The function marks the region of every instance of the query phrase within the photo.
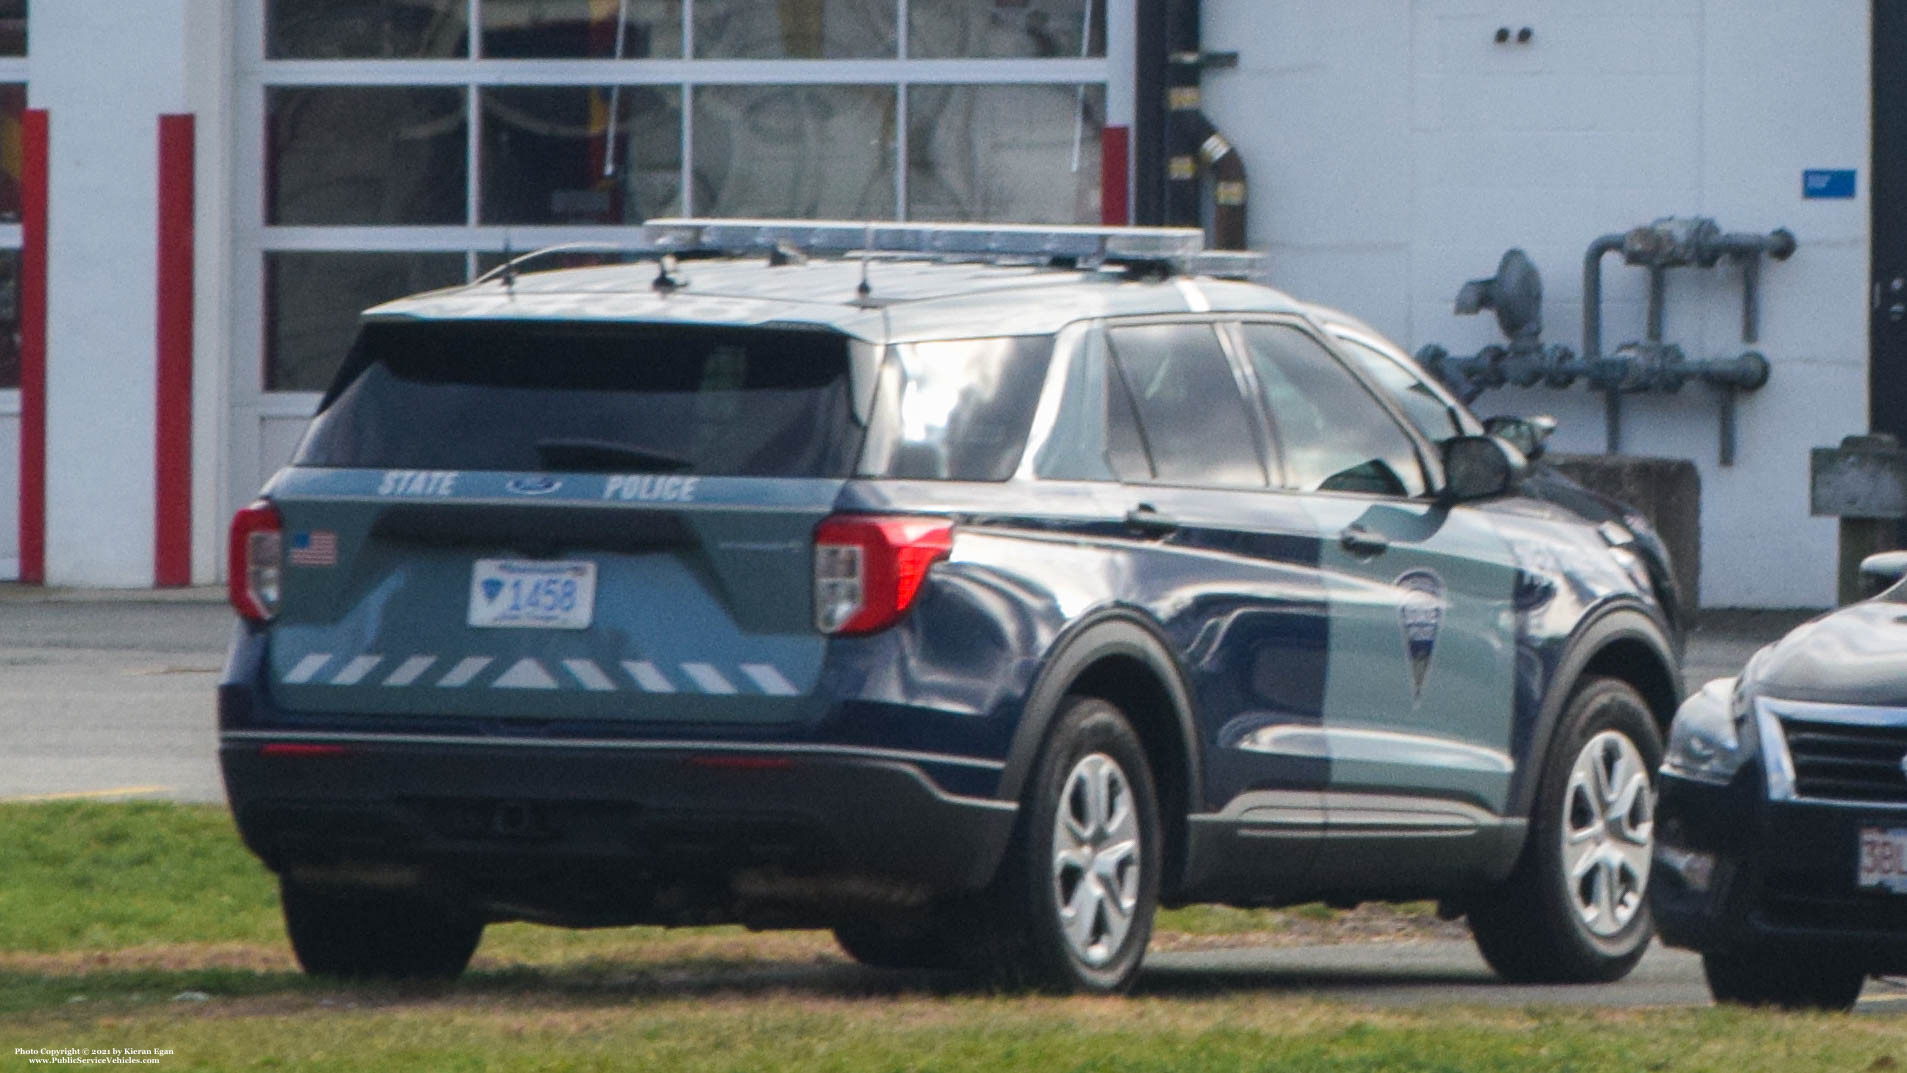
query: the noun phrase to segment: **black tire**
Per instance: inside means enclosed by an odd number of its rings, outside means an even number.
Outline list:
[[[931,911],[919,916],[897,917],[879,917],[836,924],[832,930],[838,944],[857,962],[871,967],[893,969],[948,969],[965,967],[970,945],[950,914]]]
[[[1117,993],[1128,989],[1135,979],[1149,940],[1157,903],[1162,856],[1156,789],[1144,746],[1123,713],[1111,703],[1094,697],[1067,697],[1054,720],[1023,801],[1019,828],[991,893],[989,960],[1003,984],[1060,992]],[[1110,874],[1096,875],[1075,865],[1060,866],[1058,825],[1064,808],[1070,816],[1112,821],[1069,824],[1069,831],[1089,827],[1085,840],[1096,864]],[[1102,802],[1089,792],[1095,784],[1104,790]],[[1076,922],[1070,939],[1067,920]]]
[[[1779,955],[1759,948],[1703,953],[1704,973],[1712,996],[1718,1003],[1845,1012],[1854,1006],[1864,985],[1865,974],[1832,958]]]
[[[1504,980],[1526,983],[1587,983],[1619,980],[1634,968],[1654,934],[1646,888],[1652,843],[1656,772],[1663,756],[1660,735],[1648,705],[1632,686],[1613,678],[1588,678],[1579,684],[1566,706],[1543,768],[1524,850],[1509,878],[1470,905],[1469,922],[1482,956]],[[1605,861],[1575,879],[1563,848],[1566,829],[1583,835],[1584,860]],[[1633,799],[1618,789],[1613,798],[1601,793],[1597,768],[1605,781],[1614,765],[1625,787],[1632,787],[1639,772],[1644,784]]]
[[[452,980],[464,971],[481,937],[485,922],[451,905],[381,892],[350,892],[313,888],[284,879],[281,883],[281,900],[289,938],[299,963],[307,974],[351,979]]]

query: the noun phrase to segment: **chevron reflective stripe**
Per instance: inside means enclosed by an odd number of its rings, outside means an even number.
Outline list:
[[[388,687],[402,687],[411,685],[438,661],[436,656],[419,655],[411,657],[398,666],[382,683]]]
[[[592,691],[613,691],[617,688],[613,680],[593,661],[581,658],[564,660],[563,665],[585,689]]]
[[[561,688],[553,676],[535,659],[526,657],[520,660],[492,683],[492,688],[555,690]]]
[[[729,695],[738,692],[737,688],[712,665],[707,663],[694,662],[681,664],[682,671],[688,675],[703,692],[716,695]]]
[[[624,661],[622,665],[643,691],[651,693],[673,693],[677,691],[673,682],[652,663],[647,661]]]
[[[647,660],[625,660],[609,667],[585,657],[544,660],[525,656],[512,662],[482,688],[609,693],[634,689],[647,694],[676,694],[685,690],[716,696],[755,694],[771,697],[793,697],[802,692],[776,665],[759,662],[738,664],[731,669],[701,660],[663,665]],[[286,685],[323,685],[347,687],[367,683],[395,689],[430,683],[433,670],[450,661],[448,657],[429,653],[413,654],[400,658],[368,653],[349,658],[331,674],[323,673],[341,657],[333,653],[310,653],[300,658],[279,680]],[[457,659],[433,684],[438,688],[459,688],[473,685],[498,659],[492,656],[468,656]],[[390,668],[381,678],[375,677],[380,668]]]
[[[358,684],[383,660],[383,656],[366,654],[356,657],[332,678],[331,684],[341,686],[349,686]]]
[[[465,686],[493,662],[492,657],[467,657],[458,663],[436,684],[440,687],[455,688]]]
[[[773,665],[757,663],[741,664],[741,671],[751,679],[764,694],[772,696],[792,696],[799,692]]]
[[[282,676],[281,681],[287,684],[302,684],[310,681],[333,657],[328,652],[305,655],[289,672]]]

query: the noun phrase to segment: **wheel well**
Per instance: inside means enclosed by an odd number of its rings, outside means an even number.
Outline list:
[[[1583,676],[1609,677],[1623,681],[1635,688],[1647,702],[1664,742],[1679,700],[1679,692],[1671,671],[1665,668],[1655,650],[1641,640],[1620,637],[1599,650],[1584,668]]]
[[[1178,715],[1169,693],[1150,667],[1135,658],[1109,655],[1088,666],[1070,685],[1067,693],[1100,698],[1122,709],[1141,740],[1151,764],[1164,837],[1161,894],[1174,889],[1183,871],[1186,841],[1186,817],[1189,811],[1188,790],[1190,764]]]

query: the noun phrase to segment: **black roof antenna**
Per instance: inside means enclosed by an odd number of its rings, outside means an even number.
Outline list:
[[[869,269],[874,241],[874,223],[870,220],[866,225],[861,261],[861,278],[856,289],[859,299],[866,300],[871,296],[871,285],[869,277]]]
[[[502,267],[501,278],[508,294],[513,297],[514,293],[514,284],[517,273],[514,262],[510,233],[506,231],[503,250],[503,257],[504,263]]]

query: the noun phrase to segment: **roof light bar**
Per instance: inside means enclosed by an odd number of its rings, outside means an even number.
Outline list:
[[[1271,260],[1268,254],[1260,252],[1236,251],[1205,251],[1180,259],[1178,266],[1187,274],[1260,283],[1268,282],[1271,272]]]
[[[648,221],[644,226],[644,241],[656,250],[708,250],[736,254],[765,253],[783,242],[813,254],[867,252],[957,256],[1072,258],[1087,260],[1130,258],[1163,260],[1187,258],[1204,251],[1204,233],[1195,228],[1160,228],[825,221],[669,218]]]

